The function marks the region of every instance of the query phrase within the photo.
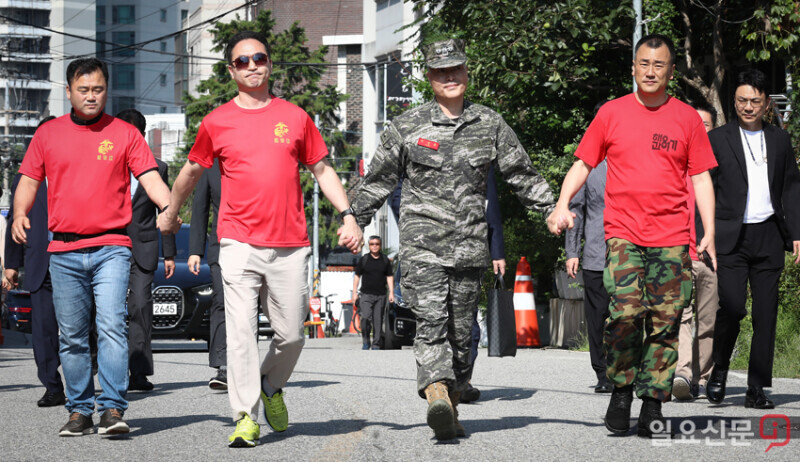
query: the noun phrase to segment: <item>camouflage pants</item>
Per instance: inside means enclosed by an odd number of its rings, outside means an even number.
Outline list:
[[[420,397],[425,398],[424,391],[429,384],[443,381],[451,391],[463,391],[470,379],[471,371],[470,361],[471,331],[473,320],[473,313],[477,306],[480,290],[481,268],[457,269],[417,262],[403,262],[401,284],[403,297],[417,318],[416,337],[414,343],[414,351],[417,364],[417,386]]]
[[[607,241],[606,267],[604,273],[604,284],[610,297],[610,314],[605,324],[604,345],[608,360],[607,376],[611,382],[620,387],[635,383],[637,397],[652,397],[663,402],[670,401],[672,384],[677,358],[679,324],[683,310],[690,302],[692,286],[691,273],[691,261],[688,254],[688,246],[662,247],[642,247],[620,238],[612,238]]]

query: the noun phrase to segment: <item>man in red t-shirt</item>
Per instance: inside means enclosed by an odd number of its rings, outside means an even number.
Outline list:
[[[282,387],[288,382],[304,344],[303,323],[309,311],[307,285],[309,246],[298,165],[302,163],[313,173],[325,195],[340,214],[345,224],[339,229],[340,243],[355,253],[363,246],[362,233],[353,216],[343,186],[327,159],[327,146],[305,110],[271,95],[269,88],[271,65],[268,44],[261,34],[244,30],[232,37],[225,50],[228,69],[239,90],[237,97],[213,111],[203,119],[187,162],[176,179],[172,192],[173,207],[159,218],[159,227],[166,232],[177,232],[177,213],[205,169],[218,159],[222,176],[220,206],[217,229],[220,245],[219,262],[223,277],[226,318],[228,393],[237,427],[229,439],[230,447],[251,447],[257,444],[260,433],[257,418],[260,397],[263,402],[267,423],[276,431],[285,431],[288,425],[288,413],[284,404]],[[259,368],[256,317],[258,296],[275,332],[269,351]]]
[[[556,208],[546,221],[554,235],[573,226],[573,215],[569,210],[569,202],[585,181],[590,171],[605,158],[608,164],[604,220],[607,251],[604,284],[610,295],[610,315],[605,325],[604,342],[608,357],[607,377],[615,385],[605,419],[606,428],[614,434],[628,433],[633,387],[643,401],[638,424],[638,435],[647,436],[666,432],[666,423],[661,413],[661,403],[669,400],[675,368],[680,316],[691,296],[691,263],[688,252],[689,236],[686,177],[690,176],[695,189],[697,205],[706,234],[696,248],[699,253],[706,251],[715,260],[714,235],[714,193],[708,170],[717,165],[700,117],[693,108],[669,96],[665,90],[673,75],[675,59],[674,46],[669,38],[655,34],[644,37],[636,44],[633,74],[638,88],[636,92],[606,103],[591,123],[576,152],[577,160],[566,176]]]
[[[55,313],[60,332],[60,358],[66,384],[67,406],[71,418],[60,430],[60,436],[79,436],[93,432],[92,416],[96,404],[101,417],[98,432],[109,435],[127,433],[129,428],[122,418],[128,404],[126,397],[128,385],[128,346],[125,301],[130,271],[131,243],[126,230],[132,215],[130,187],[130,176],[132,172],[158,209],[163,210],[168,206],[169,189],[159,176],[154,158],[143,137],[134,127],[103,112],[107,100],[108,70],[102,61],[92,58],[75,60],[68,65],[66,94],[72,105],[71,113],[48,122],[36,131],[20,168],[21,178],[15,193],[12,233],[16,243],[26,243],[30,223],[27,214],[32,207],[40,182],[48,181],[48,227],[53,237],[48,247]],[[96,400],[89,347],[89,329],[93,301],[96,307],[96,322],[98,337],[98,375],[102,391]]]

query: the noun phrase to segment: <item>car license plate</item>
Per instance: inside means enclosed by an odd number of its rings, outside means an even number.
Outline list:
[[[178,315],[178,307],[176,303],[153,303],[153,311],[154,315]]]

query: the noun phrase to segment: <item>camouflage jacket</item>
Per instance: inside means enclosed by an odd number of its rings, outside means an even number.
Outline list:
[[[432,101],[399,115],[384,131],[375,155],[369,166],[369,172],[354,192],[352,206],[359,225],[363,227],[370,222],[375,211],[396,187],[400,178],[404,178],[400,211],[400,261],[420,261],[455,268],[487,266],[489,261],[485,212],[487,181],[490,163],[495,162],[496,167],[526,207],[541,211],[552,210],[553,197],[548,185],[532,166],[529,156],[520,144],[514,132],[496,112],[484,106],[467,102],[460,118],[454,121],[446,117],[436,102]]]

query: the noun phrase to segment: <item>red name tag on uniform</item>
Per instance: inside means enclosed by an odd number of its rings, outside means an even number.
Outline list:
[[[439,145],[439,143],[422,138],[419,138],[418,143],[418,145],[432,149],[438,151]]]

